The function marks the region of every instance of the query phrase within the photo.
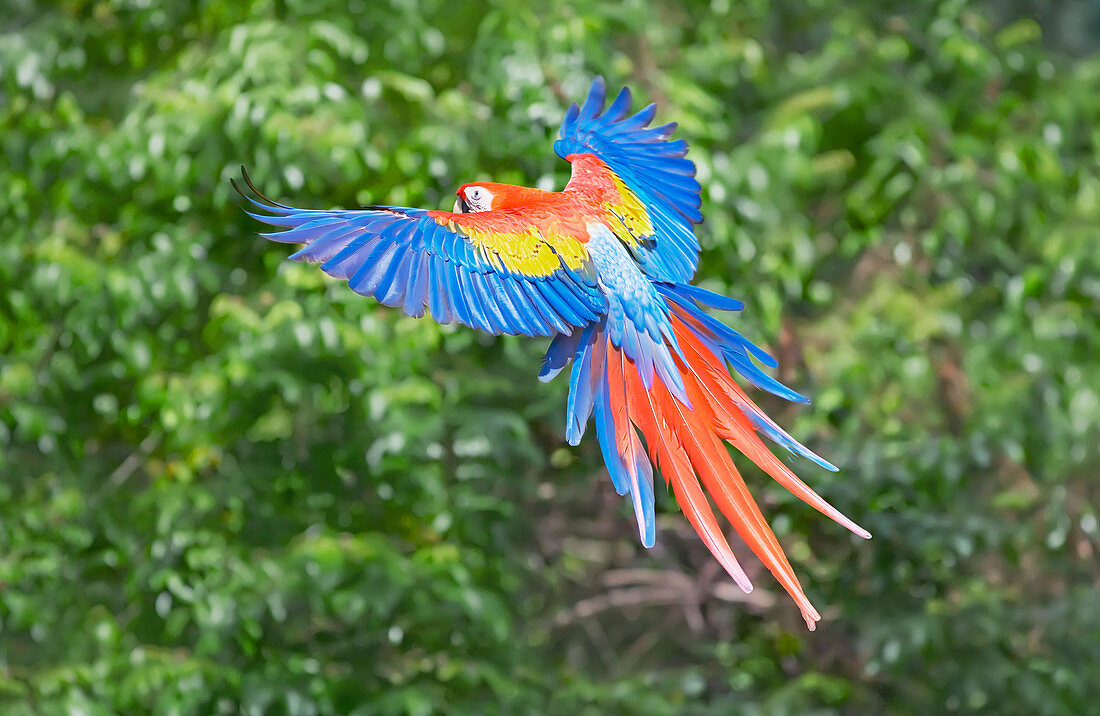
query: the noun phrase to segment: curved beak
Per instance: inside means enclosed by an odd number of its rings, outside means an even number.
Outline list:
[[[469,206],[463,197],[460,196],[456,199],[453,210],[453,213],[469,213]]]

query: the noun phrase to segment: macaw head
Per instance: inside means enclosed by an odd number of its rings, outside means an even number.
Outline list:
[[[460,187],[456,192],[457,197],[453,211],[457,213],[466,213],[488,211],[497,207],[493,206],[496,195],[487,183],[469,183]]]
[[[455,213],[466,213],[505,209],[526,205],[539,196],[548,193],[536,189],[492,182],[478,182],[465,184],[456,191],[457,197],[453,211]]]

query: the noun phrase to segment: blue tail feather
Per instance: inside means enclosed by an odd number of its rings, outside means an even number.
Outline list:
[[[594,388],[592,377],[594,369],[598,373],[604,370],[604,365],[594,365],[592,360],[593,348],[593,334],[597,324],[590,324],[581,332],[573,358],[573,365],[570,377],[570,387],[567,402],[567,411],[568,421],[566,433],[567,442],[575,446],[579,444],[593,410]]]
[[[607,368],[608,354],[608,325],[606,320],[592,324],[572,336],[558,334],[545,354],[540,379],[547,380],[558,374],[571,358],[570,386],[566,409],[567,417],[566,439],[571,445],[579,444],[589,418],[594,416],[598,441],[612,482],[618,494],[629,495],[635,512],[641,543],[649,548],[655,543],[655,495],[653,485],[653,467],[633,426],[627,423],[628,435],[618,435],[615,423],[615,412],[621,406],[613,406]],[[671,360],[658,360],[649,366],[651,373],[655,368],[665,380]],[[629,365],[617,349],[613,359],[624,361],[624,367]],[[626,454],[620,453],[619,444],[627,444]]]

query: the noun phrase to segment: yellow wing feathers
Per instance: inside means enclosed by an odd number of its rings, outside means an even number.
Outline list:
[[[551,229],[541,231],[533,225],[521,230],[502,230],[448,222],[447,227],[465,237],[471,246],[486,263],[503,272],[531,277],[550,276],[564,264],[569,270],[579,270],[588,263],[589,257],[583,240],[559,230]]]
[[[625,235],[619,231],[615,232],[623,242],[631,246],[637,245],[639,239],[651,237],[653,233],[653,225],[648,213],[644,206],[638,198],[614,172],[608,171],[619,197],[618,201],[607,202],[606,206],[621,223],[626,230]]]

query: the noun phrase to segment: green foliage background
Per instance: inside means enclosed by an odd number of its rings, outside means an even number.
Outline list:
[[[1023,7],[956,0],[866,3],[820,0],[623,3],[275,0],[257,3],[4,0],[0,37],[0,703],[3,714],[854,713],[1084,713],[1100,699],[1099,469],[1100,465],[1100,56],[1064,54]],[[839,475],[799,465],[810,483],[876,535],[869,544],[855,540],[753,471],[747,475],[825,621],[810,635],[774,581],[747,557],[758,590],[747,600],[723,577],[669,497],[661,496],[657,548],[638,548],[625,503],[611,491],[593,440],[574,450],[563,442],[565,386],[534,380],[544,341],[492,338],[397,315],[284,258],[287,250],[261,241],[228,184],[243,162],[269,195],[316,207],[383,201],[442,208],[458,183],[479,179],[560,186],[568,168],[549,149],[561,115],[598,72],[655,100],[691,142],[705,194],[701,284],[747,301],[735,327],[779,353],[781,378],[816,397],[807,409],[764,400],[777,419],[841,467]]]

